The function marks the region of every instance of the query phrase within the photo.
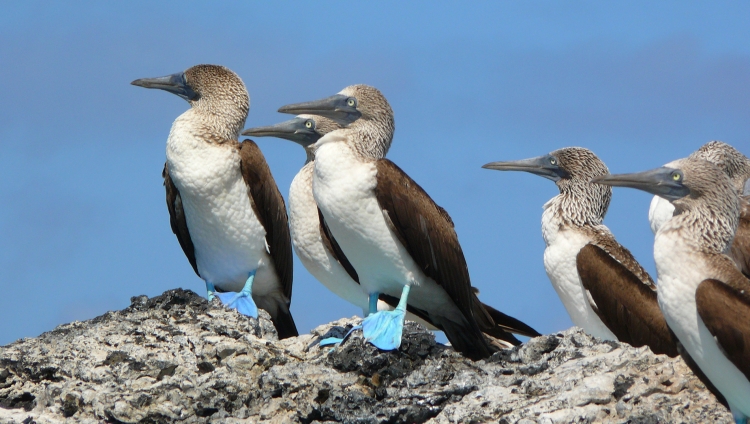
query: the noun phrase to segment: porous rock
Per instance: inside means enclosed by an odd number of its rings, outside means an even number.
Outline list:
[[[487,360],[473,362],[435,341],[431,333],[414,323],[407,323],[399,350],[385,353],[364,342],[358,331],[337,348],[317,346],[322,337],[343,336],[359,319],[344,319],[315,328],[310,334],[279,341],[268,316],[263,310],[257,321],[183,290],[171,290],[156,298],[133,297],[131,306],[121,311],[111,312],[89,321],[68,323],[36,338],[24,339],[0,348],[0,422],[48,423],[59,422],[100,423],[246,423],[257,422],[286,423],[336,422],[359,423],[567,423],[614,422],[618,423],[733,422],[730,414],[721,406],[680,360],[654,354],[649,350],[593,338],[576,329],[536,338],[517,348],[500,351]]]

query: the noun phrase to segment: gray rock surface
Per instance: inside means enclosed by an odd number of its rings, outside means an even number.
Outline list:
[[[488,360],[473,362],[435,342],[433,335],[414,323],[408,323],[400,350],[385,353],[364,342],[357,332],[338,348],[318,348],[319,338],[342,334],[359,320],[346,318],[317,328],[310,334],[279,342],[267,315],[263,311],[258,321],[206,301],[191,291],[173,290],[155,298],[133,297],[131,307],[87,321],[63,325],[36,338],[21,340],[0,348],[0,422],[162,423],[177,422],[239,423],[244,422],[299,423],[324,422],[389,423],[407,422],[462,423],[586,423],[593,422],[666,423],[733,422],[731,416],[679,360],[655,355],[647,349],[600,341],[574,329],[536,338],[521,347],[499,352]]]

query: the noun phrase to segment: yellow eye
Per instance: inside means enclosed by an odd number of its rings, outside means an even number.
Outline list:
[[[680,174],[675,172],[675,173],[672,174],[672,179],[675,181],[679,181],[681,180],[681,176]]]
[[[354,107],[356,103],[355,99],[353,98],[349,98],[347,101],[347,105],[351,107]]]
[[[549,162],[550,162],[551,165],[556,165],[557,162],[555,158],[550,158]]]
[[[308,120],[307,122],[306,120],[305,127],[309,129],[313,127],[312,121]]]

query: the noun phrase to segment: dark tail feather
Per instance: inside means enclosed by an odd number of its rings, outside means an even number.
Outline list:
[[[490,345],[481,331],[477,328],[473,328],[467,323],[457,323],[441,317],[435,317],[433,322],[443,330],[454,349],[470,359],[475,360],[486,359],[499,349]]]
[[[519,320],[503,313],[486,304],[482,303],[482,305],[492,318],[497,326],[502,330],[513,333],[529,337],[536,337],[542,335],[531,327]],[[484,332],[497,338],[505,340],[504,338],[495,336],[492,332],[493,330],[483,329]],[[516,340],[515,337],[512,338]]]
[[[533,329],[520,321],[505,314],[489,306],[477,301],[485,310],[488,315],[495,321],[496,325],[486,325],[487,328],[482,329],[482,332],[488,336],[506,342],[514,347],[523,343],[514,336],[508,331],[511,331],[531,337],[535,337],[541,335]],[[442,331],[446,332],[442,326],[442,322],[437,322],[430,317],[426,312],[407,304],[407,310]],[[380,294],[379,299],[394,307],[398,304],[398,299],[384,294]],[[451,340],[451,345],[456,345]]]
[[[483,333],[491,337],[502,341],[513,346],[517,346],[523,343],[512,334],[506,331],[502,328],[498,326],[489,329],[483,330]],[[508,347],[507,345],[504,347]]]
[[[277,331],[279,340],[291,337],[295,337],[299,335],[295,322],[286,304],[279,302],[278,308],[276,313],[271,315],[272,321]]]

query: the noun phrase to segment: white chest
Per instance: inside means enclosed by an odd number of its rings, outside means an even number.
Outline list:
[[[316,152],[315,169],[313,184],[313,191],[315,199],[322,212],[331,231],[359,275],[361,284],[369,292],[395,293],[399,297],[402,285],[420,281],[423,277],[415,275],[417,268],[406,251],[392,234],[386,222],[374,191],[377,183],[377,169],[375,163],[362,161],[358,159],[345,142],[329,142],[321,145]]]
[[[305,165],[294,179],[290,188],[289,205],[290,227],[293,245],[298,257],[305,267],[315,278],[340,297],[352,303],[366,311],[368,307],[367,293],[363,290],[362,286],[351,278],[343,267],[326,248],[322,241],[318,211],[318,207],[314,199],[312,186],[314,162]]]
[[[659,305],[669,326],[700,368],[725,397],[731,406],[739,409],[746,415],[750,416],[750,383],[744,376],[726,357],[698,314],[695,295],[698,286],[703,280],[714,277],[704,257],[688,248],[681,240],[678,233],[674,231],[668,232],[660,231],[655,238],[654,254],[658,275],[657,293]]]
[[[170,175],[181,196],[189,231],[195,250],[196,260],[201,277],[220,288],[232,290],[237,287],[241,288],[250,271],[257,269],[262,260],[266,257],[265,232],[254,213],[239,166],[240,160],[238,151],[234,146],[213,144],[196,137],[184,115],[176,120],[169,135],[166,152]]]
[[[604,324],[591,307],[589,294],[582,285],[577,269],[576,261],[578,253],[591,240],[583,233],[562,225],[555,215],[553,207],[547,207],[542,217],[542,231],[547,247],[544,253],[544,263],[547,274],[554,288],[564,305],[574,324],[582,328],[588,333],[597,337],[610,340],[616,340],[615,336]]]

